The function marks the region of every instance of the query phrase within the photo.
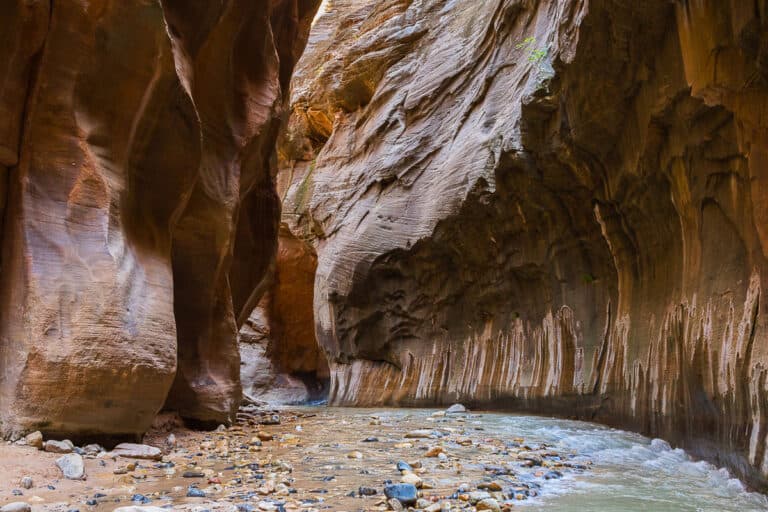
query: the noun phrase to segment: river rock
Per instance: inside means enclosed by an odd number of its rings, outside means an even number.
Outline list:
[[[62,472],[65,478],[73,480],[80,480],[85,479],[85,468],[83,459],[81,455],[74,453],[65,455],[56,460],[56,464]]]
[[[401,482],[414,485],[417,488],[421,488],[423,483],[422,479],[414,473],[410,472],[405,472],[401,478]]]
[[[31,507],[28,503],[22,502],[13,502],[0,507],[0,512],[31,512]]]
[[[38,449],[43,449],[43,437],[42,432],[36,431],[25,436],[24,440],[27,445],[34,447]]]
[[[57,441],[59,440],[49,440],[44,443],[43,447],[46,452],[66,454],[67,453],[71,453],[74,449],[74,444],[69,440]]]
[[[458,404],[458,403],[451,406],[447,409],[445,410],[446,414],[453,414],[466,413],[467,409],[461,404]]]
[[[416,429],[418,430],[413,430],[406,433],[404,437],[411,439],[430,438],[434,436],[434,432],[430,430],[424,429]]]
[[[20,484],[22,488],[27,489],[31,489],[33,486],[33,480],[30,476],[26,476],[21,479],[21,480]]]
[[[127,458],[154,460],[158,461],[162,459],[163,454],[159,448],[143,444],[125,443],[121,443],[112,450],[112,454],[122,457]]]
[[[405,506],[415,504],[417,497],[417,490],[416,486],[410,483],[400,483],[398,484],[392,484],[384,486],[384,494],[389,499],[395,499]]]
[[[408,471],[412,471],[413,467],[409,464],[406,462],[402,461],[398,461],[396,465],[398,471],[403,472]]]
[[[474,491],[469,493],[468,492],[469,502],[474,505],[480,501],[487,499],[492,497],[488,492],[482,491]]]
[[[497,500],[491,498],[488,498],[478,501],[475,506],[478,511],[485,510],[489,510],[495,512],[500,512],[501,508]]]

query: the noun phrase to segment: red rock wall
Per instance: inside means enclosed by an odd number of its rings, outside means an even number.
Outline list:
[[[0,420],[6,436],[29,430],[82,434],[128,434],[144,432],[170,392],[168,404],[194,420],[223,422],[232,417],[240,397],[235,318],[259,298],[251,297],[274,255],[279,210],[272,183],[272,154],[282,105],[292,68],[302,49],[317,2],[304,0],[202,2],[101,0],[58,3],[12,0],[0,8],[0,162],[8,172],[0,277]],[[250,261],[251,267],[232,263]]]
[[[768,273],[766,256],[768,53],[766,6],[761,3],[704,0],[673,3],[608,0],[556,2],[420,2],[347,0],[333,3],[328,15],[319,19],[296,74],[292,118],[284,147],[290,181],[283,217],[297,235],[313,240],[319,257],[314,302],[317,335],[331,362],[331,402],[339,404],[435,404],[455,401],[595,419],[667,438],[731,468],[762,488],[768,476],[767,352],[766,302],[761,300]]]

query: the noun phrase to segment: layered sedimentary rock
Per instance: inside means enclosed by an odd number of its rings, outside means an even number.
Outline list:
[[[703,0],[633,2],[614,0],[543,2],[508,0],[474,2],[345,0],[332,2],[317,23],[296,73],[290,129],[281,147],[287,162],[282,178],[290,181],[283,215],[294,234],[312,241],[318,253],[314,303],[317,335],[331,362],[331,402],[338,404],[431,404],[457,401],[574,415],[661,435],[728,466],[761,487],[768,477],[767,309],[761,297],[766,285],[768,238],[768,20],[764,3]]]
[[[0,167],[9,169],[2,239],[2,268],[0,272],[0,419],[5,436],[38,429],[53,433],[96,434],[133,434],[145,431],[176,381],[168,403],[186,416],[203,421],[227,421],[240,398],[236,317],[259,298],[254,296],[274,254],[278,216],[271,159],[281,107],[292,68],[302,48],[316,2],[305,0],[198,2],[115,0],[55,3],[42,0],[12,0],[0,6]]]

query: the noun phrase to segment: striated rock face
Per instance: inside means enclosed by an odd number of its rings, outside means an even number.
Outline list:
[[[630,2],[615,0],[548,2],[505,0],[478,2],[338,0],[317,23],[297,71],[290,128],[282,148],[289,185],[283,217],[297,236],[312,240],[318,255],[314,303],[317,336],[331,363],[331,402],[338,404],[431,404],[457,402],[581,416],[662,436],[733,469],[762,488],[768,476],[768,331],[764,293],[768,277],[768,33],[765,4],[716,0]]]
[[[275,249],[278,208],[272,180],[272,154],[281,107],[294,62],[300,54],[317,2],[309,0],[279,0],[204,2],[121,0],[52,3],[44,0],[11,0],[0,7],[0,147],[4,217],[0,279],[0,419],[5,436],[28,430],[85,434],[127,434],[143,432],[163,405],[175,379],[167,404],[194,420],[223,422],[231,417],[240,397],[236,317],[252,305]]]

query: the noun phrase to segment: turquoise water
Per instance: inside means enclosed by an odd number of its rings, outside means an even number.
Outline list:
[[[518,506],[529,512],[542,510],[573,511],[652,512],[675,511],[708,512],[736,511],[743,512],[768,510],[768,499],[764,495],[748,492],[740,481],[732,477],[727,470],[702,461],[695,461],[683,450],[670,448],[667,443],[659,439],[653,440],[637,434],[583,422],[527,416],[485,414],[473,421],[490,433],[525,437],[527,441],[544,442],[561,449],[574,450],[581,459],[593,461],[593,470],[581,474],[569,475],[549,486],[539,499],[520,502]]]

